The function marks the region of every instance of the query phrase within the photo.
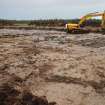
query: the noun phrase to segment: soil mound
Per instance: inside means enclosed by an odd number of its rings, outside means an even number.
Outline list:
[[[54,105],[57,103],[55,102],[51,102],[49,103],[46,97],[46,96],[39,97],[34,95],[30,92],[29,91],[25,91],[21,92],[17,90],[12,86],[11,86],[8,84],[3,84],[0,88],[0,105]]]

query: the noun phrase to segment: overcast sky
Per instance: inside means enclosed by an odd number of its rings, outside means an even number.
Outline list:
[[[51,19],[58,18],[65,19],[76,18],[81,17],[81,16],[91,12],[101,12],[105,10],[105,0],[0,0],[0,18],[11,19]]]

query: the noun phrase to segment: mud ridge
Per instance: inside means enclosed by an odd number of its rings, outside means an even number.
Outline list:
[[[105,93],[103,89],[105,88],[105,81],[100,81],[99,83],[91,80],[92,81],[87,81],[80,78],[76,78],[63,76],[54,75],[54,76],[49,77],[51,78],[46,77],[45,80],[48,82],[53,82],[64,83],[69,84],[70,83],[84,86],[85,87],[90,86],[94,88],[97,93]]]
[[[90,47],[97,48],[104,47],[105,45],[105,38],[104,37],[100,37],[98,38],[88,39],[77,41],[76,44],[81,44],[79,45]]]

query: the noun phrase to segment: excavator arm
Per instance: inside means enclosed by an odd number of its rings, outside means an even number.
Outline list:
[[[85,21],[92,18],[93,17],[102,16],[104,14],[102,13],[94,12],[96,13],[90,13],[82,17],[78,25],[80,26],[80,25],[84,23],[82,22],[86,22]]]

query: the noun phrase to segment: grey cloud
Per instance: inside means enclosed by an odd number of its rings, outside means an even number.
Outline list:
[[[105,0],[0,0],[0,17],[15,18],[20,18],[18,17],[27,18],[35,18],[33,17],[38,18],[65,18],[69,17],[67,18],[77,17],[89,12],[100,11],[101,11],[105,10]]]
[[[12,7],[17,8],[27,8],[31,7],[38,8],[39,6],[39,8],[43,7],[47,7],[60,6],[92,6],[101,4],[105,3],[105,0],[0,0],[0,8],[3,7],[1,8],[6,7],[4,8],[8,7],[11,8],[9,7],[14,8]]]

